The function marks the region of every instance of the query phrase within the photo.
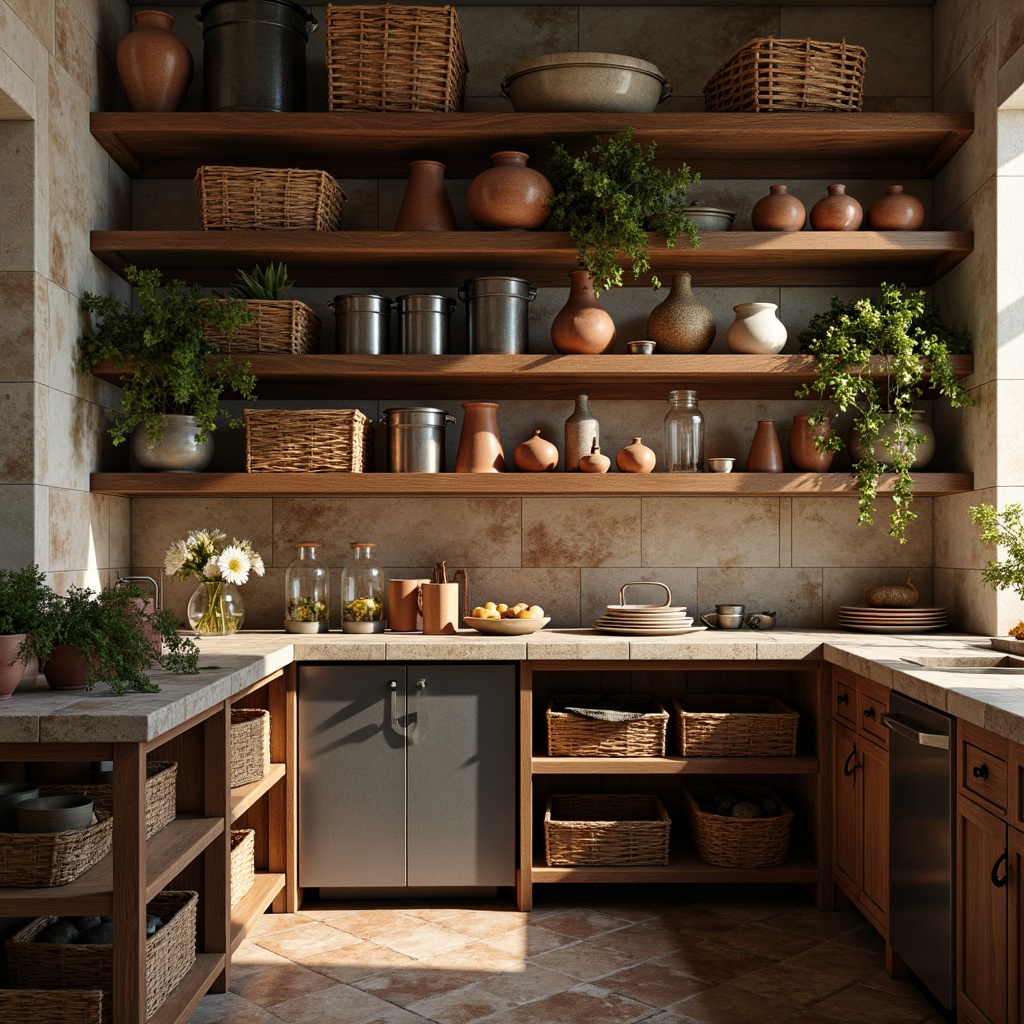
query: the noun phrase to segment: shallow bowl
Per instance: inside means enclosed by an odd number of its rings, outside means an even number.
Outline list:
[[[652,340],[635,340],[626,343],[626,347],[629,354],[634,354],[649,355],[654,353],[657,343]]]
[[[731,231],[736,216],[736,212],[723,209],[698,206],[689,206],[686,211],[687,217],[696,224],[698,232]]]
[[[706,461],[711,472],[722,473],[727,473],[732,472],[736,459],[727,457],[725,458],[710,458]]]
[[[545,617],[529,619],[487,619],[465,616],[463,620],[465,624],[482,633],[492,635],[527,635],[540,630],[551,621],[551,617]]]
[[[22,801],[15,808],[18,832],[23,833],[43,833],[71,831],[88,827],[91,823],[93,812],[93,801],[87,797],[77,794],[61,794]]]

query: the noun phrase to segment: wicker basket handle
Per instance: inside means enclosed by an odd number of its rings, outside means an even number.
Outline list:
[[[653,586],[662,588],[665,592],[665,599],[664,606],[670,606],[672,598],[670,589],[666,584],[655,581],[634,581],[622,585],[620,589],[620,605],[626,605],[625,592],[628,587],[643,586]]]

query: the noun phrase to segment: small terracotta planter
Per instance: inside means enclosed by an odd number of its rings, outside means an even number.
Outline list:
[[[51,653],[50,657],[42,666],[42,671],[50,688],[54,690],[70,690],[85,689],[89,667],[86,657],[74,648],[66,645],[57,645]]]
[[[28,667],[26,663],[18,658],[18,649],[28,636],[25,634],[6,634],[0,636],[0,699],[8,699],[21,681]]]

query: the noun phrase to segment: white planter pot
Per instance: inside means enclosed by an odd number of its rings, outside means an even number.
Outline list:
[[[777,354],[784,348],[788,335],[785,325],[776,317],[777,305],[765,302],[753,302],[740,304],[733,307],[737,317],[727,330],[726,341],[730,352],[748,354]]]
[[[935,451],[935,442],[933,428],[926,418],[924,409],[913,410],[911,426],[916,433],[925,437],[915,450],[911,469],[923,470],[931,460]],[[887,423],[873,446],[874,458],[885,467],[891,467],[893,459],[892,455],[882,442],[895,436],[895,427],[890,413],[883,413]],[[854,461],[859,461],[865,451],[855,431],[851,436],[849,448]]]

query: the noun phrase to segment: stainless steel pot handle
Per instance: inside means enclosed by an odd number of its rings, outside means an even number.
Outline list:
[[[950,739],[947,734],[933,733],[924,733],[911,728],[900,721],[897,713],[882,713],[881,720],[886,728],[900,736],[919,745],[949,750]]]
[[[662,103],[672,95],[673,87],[666,82],[664,82],[660,97],[658,101],[658,104]]]

